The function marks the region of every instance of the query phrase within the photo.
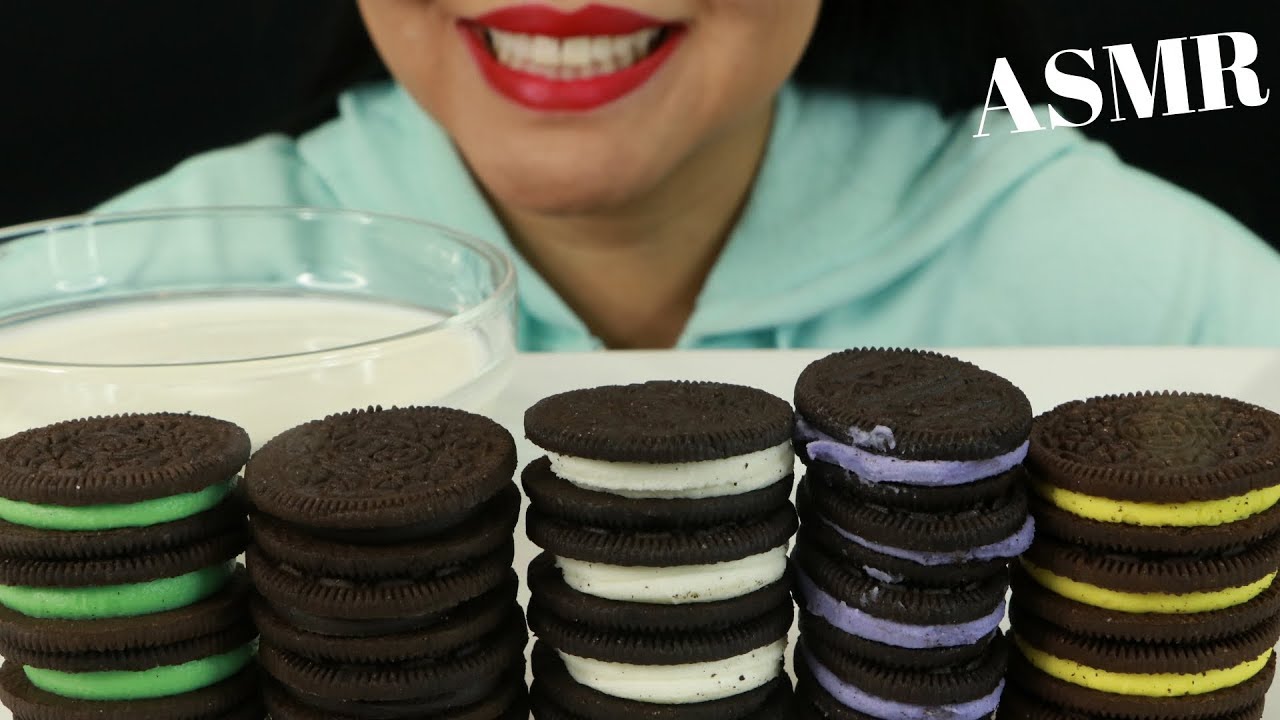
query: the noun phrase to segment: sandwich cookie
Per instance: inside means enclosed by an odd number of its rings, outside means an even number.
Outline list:
[[[711,631],[730,628],[758,618],[779,607],[791,605],[791,585],[783,579],[750,592],[723,600],[700,601],[698,597],[682,603],[650,603],[612,599],[574,589],[566,580],[553,555],[543,552],[531,562],[528,571],[529,588],[539,605],[549,613],[564,618],[572,618],[587,626],[610,628],[625,633],[647,630],[657,632]]]
[[[920,488],[947,488],[976,482],[1012,471],[1025,457],[1032,419],[1030,404],[1022,392],[1003,378],[956,359],[935,353],[912,350],[865,349],[837,352],[811,364],[801,373],[795,388],[797,453],[806,464],[821,462],[841,468],[867,484],[893,483]]]
[[[430,537],[464,521],[482,505],[511,484],[516,465],[514,441],[503,427],[482,416],[447,408],[372,408],[335,415],[287,430],[254,453],[245,471],[245,494],[258,512],[307,528],[314,535],[354,543],[367,539],[370,544],[385,544],[414,537]]]
[[[823,553],[814,544],[801,542],[793,554],[796,595],[801,612],[799,625],[803,636],[814,636],[841,652],[874,663],[903,668],[936,668],[967,662],[985,653],[1005,615],[1005,593],[1007,585],[1004,575],[991,575],[979,582],[943,589],[884,583]]]
[[[914,584],[924,586],[951,586],[1005,573],[1009,559],[1019,556],[1031,545],[1035,526],[1028,514],[1024,489],[1014,484],[1004,496],[949,512],[928,512],[897,509],[860,500],[810,476],[800,483],[796,501],[803,527],[801,540],[810,541],[840,560],[888,582]]]
[[[792,616],[787,575],[787,549],[798,523],[790,501],[794,456],[790,442],[792,413],[786,402],[756,389],[715,383],[652,382],[571,392],[542,400],[526,412],[526,434],[549,454],[527,467],[522,479],[531,501],[525,528],[531,540],[547,551],[530,566],[530,626],[556,662],[534,662],[536,688],[533,707],[540,717],[571,717],[588,706],[613,707],[629,715],[649,717],[751,717],[776,705],[791,689],[777,690]],[[540,678],[539,667],[572,680],[572,697],[582,700],[571,709],[560,692],[567,684]],[[626,677],[666,678],[650,692]],[[602,717],[599,708],[584,717]]]
[[[802,373],[794,390],[797,416],[794,438],[797,455],[807,465],[819,508],[830,518],[861,526],[846,510],[865,504],[908,513],[952,513],[961,509],[1007,504],[1020,482],[1032,419],[1030,404],[1023,393],[1005,379],[948,356],[913,350],[862,349],[839,352],[812,363]],[[1025,518],[1011,524],[1004,539],[1013,544],[1018,533],[1024,533]],[[843,528],[853,534],[860,528]]]
[[[1114,639],[1142,643],[1154,641],[1191,643],[1219,639],[1256,627],[1266,619],[1280,614],[1280,584],[1274,583],[1251,600],[1217,610],[1202,610],[1198,612],[1168,612],[1148,611],[1136,612],[1110,609],[1066,597],[1044,587],[1019,565],[1011,569],[1011,589],[1018,605],[1027,612],[1089,637]],[[1177,608],[1170,602],[1176,595],[1166,592],[1134,593],[1138,598],[1154,599],[1163,598],[1167,609]],[[1122,597],[1125,593],[1095,586],[1095,596]]]
[[[786,637],[793,620],[793,609],[782,605],[763,616],[732,628],[701,632],[667,633],[652,631],[625,634],[606,629],[599,630],[544,612],[534,600],[530,604],[529,625],[540,641],[557,650],[560,660],[577,683],[614,697],[647,704],[693,706],[737,696],[769,684],[782,676]]]
[[[1192,641],[1224,636],[1253,625],[1276,605],[1275,578],[1280,559],[1280,535],[1226,554],[1137,556],[1102,552],[1067,544],[1045,535],[1039,538],[1022,559],[1020,577],[1030,579],[1020,583],[1019,601],[1042,610],[1061,609],[1080,624],[1072,626],[1078,632],[1125,640]]]
[[[715,699],[689,703],[661,702],[658,693],[649,692],[650,700],[629,699],[621,694],[600,691],[580,681],[569,670],[563,655],[552,648],[550,644],[539,640],[534,646],[532,657],[534,680],[531,690],[532,709],[538,720],[608,720],[616,718],[651,718],[655,720],[789,720],[793,717],[792,706],[793,695],[789,680],[782,676],[776,676],[754,688]],[[691,678],[684,673],[706,670],[699,664],[685,664],[666,667],[633,668],[623,664],[615,669],[604,663],[596,663],[597,668],[640,673],[624,677],[620,673],[613,676],[616,683],[626,683],[626,677],[639,678],[636,683],[660,683],[654,690],[660,691],[664,684],[668,686],[670,698],[690,689]],[[744,678],[747,670],[740,670]]]
[[[1275,671],[1274,647],[1280,624],[1274,617],[1253,629],[1222,640],[1194,644],[1124,643],[1084,638],[1014,608],[1012,616],[1015,659],[1010,668],[1010,679],[1031,695],[1061,707],[1118,718],[1206,718],[1242,712],[1257,705],[1264,697]]]
[[[932,720],[937,717],[958,720],[979,720],[991,717],[1000,704],[1008,653],[1004,637],[997,635],[982,655],[966,663],[925,670],[893,669],[842,653],[822,642],[819,635],[802,635],[796,654],[797,693],[800,717],[827,720]]]
[[[512,534],[518,518],[520,499],[518,489],[511,483],[469,519],[433,537],[379,545],[344,543],[308,534],[307,528],[255,512],[251,520],[253,543],[246,556],[256,587],[268,604],[302,628],[342,628],[324,633],[332,635],[386,635],[396,628],[427,627],[435,623],[439,615],[499,587],[509,577],[514,553]]]
[[[465,717],[491,707],[494,695],[509,697],[510,706],[489,717],[498,717],[513,705],[523,703],[523,652],[528,636],[523,618],[518,611],[509,614],[500,628],[465,645],[447,650],[425,642],[417,646],[414,658],[397,662],[377,662],[375,657],[339,663],[313,660],[265,641],[260,652],[260,663],[290,700],[279,704],[301,704],[313,712],[320,711],[331,717],[396,718],[412,717],[433,718]]]
[[[1105,550],[1171,553],[1200,553],[1255,542],[1280,530],[1280,415],[1240,401],[1208,395],[1172,393],[1100,397],[1065,404],[1037,419],[1029,458],[1036,513],[1044,530],[1066,541]]]

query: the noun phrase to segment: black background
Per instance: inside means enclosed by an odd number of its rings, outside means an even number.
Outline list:
[[[204,3],[167,0],[31,0],[0,4],[0,225],[78,212],[164,170],[185,156],[275,130],[298,133],[332,115],[334,96],[349,83],[383,74],[349,0],[220,0]],[[1149,69],[1158,39],[1231,31],[1248,31],[1259,41],[1260,59],[1254,66],[1265,88],[1277,92],[1265,107],[1111,123],[1109,110],[1086,131],[1114,145],[1123,157],[1206,196],[1280,247],[1280,168],[1280,24],[1267,21],[1269,0],[1220,1],[1017,0],[1020,15],[1015,30],[1030,50],[1013,65],[1035,101],[1051,99],[1038,89],[1045,60],[1058,49],[1093,48],[1105,69],[1104,45],[1133,43]],[[893,43],[892,51],[872,48],[866,57],[898,52],[918,63],[949,62],[968,49],[988,46],[946,31],[947,17],[930,12],[944,3],[961,11],[974,4],[916,0],[921,11],[900,12],[904,25],[869,34]],[[950,79],[949,97],[984,98],[994,59],[974,50],[968,71]],[[1194,80],[1198,73],[1191,42],[1187,64]],[[918,23],[944,24],[920,33]],[[864,0],[905,4],[908,0]],[[928,38],[915,48],[912,38]]]

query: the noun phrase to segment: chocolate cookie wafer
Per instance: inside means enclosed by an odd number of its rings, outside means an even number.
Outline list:
[[[373,544],[390,542],[393,529],[398,538],[435,535],[464,520],[511,483],[516,464],[514,440],[503,427],[482,416],[447,408],[373,408],[335,415],[285,431],[255,452],[246,469],[245,486],[247,497],[259,512],[307,527],[312,533],[359,543],[364,532]]]
[[[550,452],[560,476],[564,456],[610,462],[630,462],[652,465],[742,458],[738,468],[745,470],[779,454],[775,452],[759,458],[742,456],[773,449],[789,441],[792,412],[786,402],[760,390],[721,383],[656,381],[634,385],[601,387],[568,392],[548,397],[531,406],[525,414],[525,431],[530,441]],[[680,485],[695,483],[695,478],[684,478]],[[585,478],[575,477],[577,484],[587,484]],[[759,486],[773,484],[766,476]],[[717,468],[703,467],[708,472]]]
[[[217,504],[249,455],[249,439],[243,430],[230,422],[194,415],[160,413],[98,417],[64,422],[20,433],[0,441],[0,516],[12,523],[56,530],[95,530],[155,524],[192,515]],[[221,493],[208,491],[220,487]]]

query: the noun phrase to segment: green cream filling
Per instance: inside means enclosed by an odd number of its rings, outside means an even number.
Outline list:
[[[133,584],[68,588],[58,587],[0,586],[0,605],[27,616],[45,619],[80,620],[137,616],[166,611],[190,605],[212,595],[223,587],[233,573],[234,561],[202,569],[188,574]]]
[[[181,494],[134,503],[93,505],[80,507],[36,504],[0,498],[0,518],[10,523],[45,530],[68,531],[97,531],[136,527],[148,527],[187,518],[217,506],[231,492],[231,482],[216,484],[197,492]]]
[[[248,644],[227,653],[172,666],[161,666],[142,671],[107,671],[72,673],[24,666],[24,671],[31,684],[40,689],[62,697],[93,701],[114,701],[139,700],[172,696],[211,686],[236,674],[250,661],[254,653],[254,645]]]

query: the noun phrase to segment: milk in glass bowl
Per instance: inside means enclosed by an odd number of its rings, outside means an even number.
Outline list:
[[[343,210],[263,207],[186,209],[66,218],[0,230],[0,436],[66,419],[129,412],[166,411],[206,414],[236,422],[248,430],[256,447],[295,424],[359,407],[440,404],[483,412],[506,382],[515,349],[515,282],[512,264],[497,248],[438,225],[396,217]]]

